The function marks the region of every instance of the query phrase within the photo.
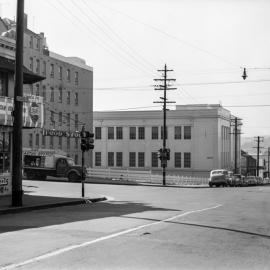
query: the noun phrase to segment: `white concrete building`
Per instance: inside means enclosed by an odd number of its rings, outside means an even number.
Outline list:
[[[204,104],[200,105],[177,105],[175,110],[171,110],[167,112],[167,139],[166,143],[171,153],[167,168],[168,173],[182,175],[209,176],[209,171],[215,168],[222,168],[233,169],[234,163],[234,137],[231,133],[235,132],[231,126],[231,118],[233,117],[229,111],[221,106],[215,104],[209,105]],[[163,113],[160,109],[160,111],[134,111],[94,112],[95,143],[93,168],[111,168],[151,170],[157,172],[161,172],[160,161],[157,156],[157,151],[162,147]],[[240,136],[238,136],[238,148],[237,162],[240,166]]]

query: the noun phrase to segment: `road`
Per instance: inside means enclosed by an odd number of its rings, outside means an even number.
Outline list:
[[[92,204],[35,211],[20,214],[0,216],[0,269],[179,269],[270,269],[270,264],[270,217],[269,213],[270,205],[270,186],[233,188],[205,188],[201,189],[135,186],[102,185],[86,184],[86,193],[91,192],[108,196],[109,200],[105,202]],[[80,185],[72,183],[58,183],[60,189],[70,189],[71,185]]]

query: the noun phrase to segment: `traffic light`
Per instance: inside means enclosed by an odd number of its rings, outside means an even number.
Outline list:
[[[248,77],[246,73],[246,68],[244,68],[242,77],[244,80]]]
[[[93,140],[94,134],[89,132],[90,131],[86,131],[83,129],[80,134],[81,136],[81,149],[83,152],[87,151],[91,149],[94,149],[94,138]]]
[[[166,160],[170,160],[170,149],[166,148],[168,149],[165,149],[165,154]]]
[[[163,153],[163,149],[159,149],[157,153],[159,159],[162,160]]]

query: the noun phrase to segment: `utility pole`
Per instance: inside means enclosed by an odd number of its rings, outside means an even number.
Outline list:
[[[259,136],[258,136],[256,137],[255,138],[255,142],[257,142],[257,147],[255,147],[253,148],[257,148],[257,155],[256,170],[256,176],[259,176],[259,157],[260,149],[262,148],[264,148],[260,146],[260,143],[263,142],[263,137]]]
[[[234,130],[235,131],[231,133],[229,133],[234,135],[234,174],[237,174],[238,172],[238,161],[237,163],[238,155],[238,135],[242,134],[240,133],[238,129],[238,126],[243,125],[240,122],[241,119],[237,117],[236,117],[233,119],[230,120],[233,122]]]
[[[23,47],[24,25],[24,0],[17,0],[17,12],[16,35],[16,39],[15,76],[14,100],[13,123],[12,149],[12,206],[22,206],[22,197],[23,193],[22,186],[22,125],[23,103],[20,99],[23,95]]]
[[[162,90],[164,94],[163,97],[159,97],[162,101],[154,101],[154,103],[163,103],[163,134],[162,132],[163,139],[163,143],[161,159],[163,180],[163,184],[165,187],[166,183],[166,171],[167,161],[168,159],[166,154],[164,153],[167,153],[166,145],[167,133],[166,118],[167,106],[166,108],[167,103],[175,103],[175,101],[168,101],[167,98],[167,90],[175,90],[178,88],[174,88],[170,87],[169,83],[170,81],[174,81],[177,79],[169,79],[167,76],[167,72],[170,72],[174,70],[169,70],[168,71],[166,63],[164,69],[160,70],[157,71],[162,72],[163,72],[162,76],[163,78],[158,79],[154,79],[154,81],[159,81],[164,83],[162,84],[155,85],[155,90]]]

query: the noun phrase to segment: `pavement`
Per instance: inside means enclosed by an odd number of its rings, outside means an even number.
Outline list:
[[[106,197],[102,195],[96,194],[92,194],[88,192],[85,197],[81,197],[81,190],[74,192],[72,188],[69,192],[61,190],[56,185],[57,183],[50,182],[50,184],[39,181],[33,181],[23,180],[23,189],[22,206],[16,207],[12,206],[12,195],[0,196],[0,214],[10,214],[43,209],[58,207],[75,205],[105,201]]]

